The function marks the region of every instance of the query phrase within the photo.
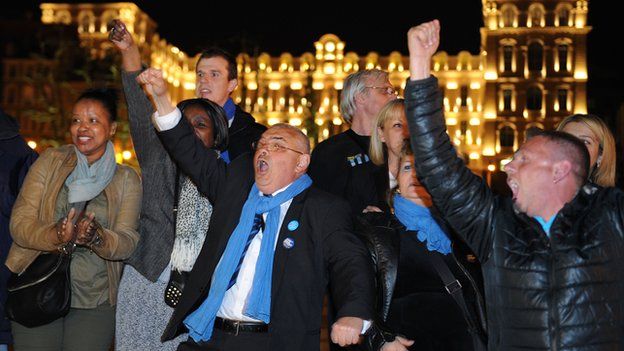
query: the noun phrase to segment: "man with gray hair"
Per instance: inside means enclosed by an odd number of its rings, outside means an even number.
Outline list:
[[[368,153],[371,133],[372,133],[375,116],[387,102],[396,99],[396,91],[389,81],[387,72],[376,69],[358,71],[346,77],[341,95],[341,110],[342,116],[346,123],[350,124],[350,129],[332,137],[319,144],[315,149],[312,155],[311,164],[308,172],[317,187],[341,197],[347,200],[355,214],[365,211],[380,211],[387,208],[385,201],[385,191],[387,187],[387,175],[383,168],[375,166],[370,160]]]

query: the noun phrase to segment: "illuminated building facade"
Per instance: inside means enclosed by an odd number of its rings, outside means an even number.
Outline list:
[[[439,51],[433,58],[432,67],[444,93],[444,102],[449,136],[474,171],[496,171],[524,140],[526,132],[532,127],[552,129],[561,118],[573,113],[587,113],[586,84],[587,79],[586,38],[591,28],[586,25],[588,0],[482,0],[485,27],[481,28],[481,51],[477,56],[462,50],[455,57]],[[241,53],[237,58],[239,74],[239,85],[232,97],[260,122],[268,125],[283,122],[298,126],[316,143],[345,129],[339,110],[342,82],[347,75],[359,70],[373,67],[389,71],[391,83],[402,93],[408,75],[408,57],[396,51],[385,57],[373,52],[362,55],[345,51],[347,44],[332,34],[326,34],[314,43],[314,51],[295,57],[287,52],[276,58],[264,53],[255,58]],[[77,26],[81,45],[88,48],[94,57],[105,57],[112,48],[107,41],[106,25],[112,18],[122,18],[139,44],[145,63],[164,70],[174,102],[194,97],[195,81],[194,68],[197,58],[190,56],[157,35],[155,22],[132,3],[91,4],[41,4],[43,24],[72,24]]]

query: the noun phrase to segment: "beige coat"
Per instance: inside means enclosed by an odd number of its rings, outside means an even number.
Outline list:
[[[33,165],[26,177],[13,209],[9,228],[14,241],[5,264],[13,272],[22,273],[42,251],[56,251],[57,247],[49,240],[56,234],[54,214],[57,197],[66,179],[75,167],[77,158],[71,145],[46,150]],[[103,246],[94,250],[97,255],[106,260],[111,304],[115,303],[124,260],[132,253],[139,239],[139,235],[137,230],[142,193],[140,179],[136,172],[127,166],[118,165],[114,177],[104,190],[108,203],[108,219],[109,227],[104,229]]]

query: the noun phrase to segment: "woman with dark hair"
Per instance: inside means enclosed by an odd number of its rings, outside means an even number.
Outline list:
[[[407,350],[456,351],[485,350],[472,345],[485,345],[485,317],[482,305],[479,264],[475,261],[470,262],[465,259],[467,250],[460,242],[453,241],[448,228],[435,215],[430,195],[417,179],[413,163],[413,155],[407,141],[399,157],[397,178],[398,184],[393,190],[391,204],[395,214],[386,218],[382,213],[368,213],[358,217],[359,225],[376,264],[378,287],[378,318],[367,335],[365,344],[368,350]],[[450,285],[440,273],[440,267],[448,273]],[[465,309],[458,301],[460,295]]]
[[[117,164],[111,140],[116,130],[117,104],[113,93],[101,90],[90,90],[83,93],[74,105],[71,118],[70,132],[73,144],[46,150],[33,165],[27,175],[12,212],[10,230],[14,241],[5,265],[15,274],[23,273],[39,254],[50,252],[73,252],[70,265],[71,307],[67,315],[43,326],[28,328],[16,322],[12,322],[15,350],[109,350],[112,344],[115,327],[115,309],[118,286],[122,270],[122,261],[131,255],[139,239],[137,229],[141,198],[140,176],[129,167]]]
[[[160,142],[150,120],[155,111],[152,104],[136,80],[142,69],[138,48],[123,24],[111,33],[111,40],[122,54],[122,81],[128,107],[130,130],[142,174],[144,196],[140,222],[141,239],[135,252],[128,260],[120,286],[115,349],[119,351],[150,350],[175,350],[185,335],[163,344],[160,340],[160,335],[165,328],[183,288],[186,277],[191,270],[203,244],[212,212],[212,206],[206,197],[200,195],[194,183],[180,171]],[[200,98],[181,101],[177,106],[192,126],[195,134],[205,147],[219,153],[226,149],[228,142],[228,125],[224,110],[214,102]]]

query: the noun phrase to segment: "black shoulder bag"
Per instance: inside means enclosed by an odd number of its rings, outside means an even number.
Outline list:
[[[477,317],[482,325],[480,327],[475,321],[470,312],[463,296],[462,286],[459,281],[452,273],[447,265],[443,260],[440,255],[434,254],[430,255],[432,264],[444,283],[445,289],[452,297],[460,308],[465,319],[472,337],[474,351],[487,351],[487,340],[484,334],[486,332],[485,325],[484,314],[480,307],[478,313],[481,315]]]
[[[29,328],[37,327],[48,324],[67,315],[71,306],[71,296],[70,265],[72,254],[75,248],[75,238],[60,248],[58,252],[42,253],[20,274],[13,273],[7,283],[8,295],[6,305],[6,312],[9,319]],[[75,216],[72,226],[84,215],[83,211],[86,207],[87,202],[81,202],[72,205],[80,215]]]
[[[24,272],[18,275],[13,273],[9,279],[7,285],[8,294],[6,306],[6,312],[9,319],[29,328],[45,325],[65,316],[69,311],[71,303],[70,266],[71,253],[45,253],[39,255],[28,267]]]

